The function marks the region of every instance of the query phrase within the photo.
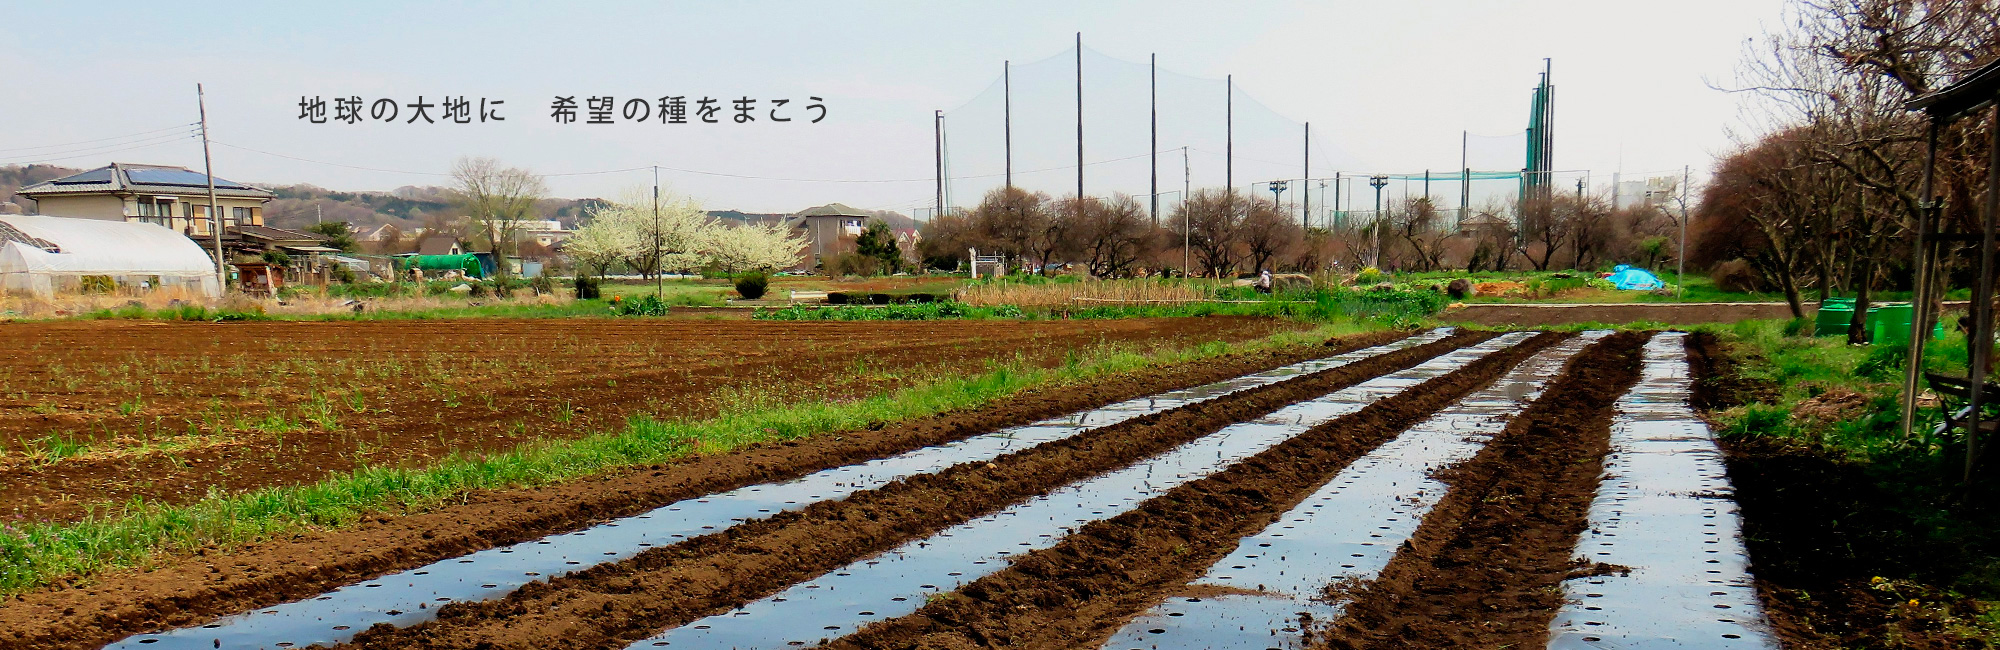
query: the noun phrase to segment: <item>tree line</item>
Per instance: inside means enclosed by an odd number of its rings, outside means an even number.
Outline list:
[[[1742,138],[1738,148],[1718,162],[1695,221],[1694,262],[1713,267],[1719,279],[1733,278],[1782,293],[1795,316],[1802,317],[1805,297],[1851,295],[1857,302],[1849,340],[1863,343],[1868,337],[1862,324],[1874,290],[1911,290],[1914,232],[1927,204],[1921,188],[1928,121],[1903,107],[1907,100],[1941,88],[2000,54],[2000,14],[1985,0],[1836,0],[1792,4],[1784,29],[1747,50],[1737,90],[1757,99],[1755,134]],[[1978,199],[1985,190],[1990,120],[1965,118],[1938,132],[1934,193],[1941,231],[1970,234],[1979,230]],[[1964,283],[1977,244],[1952,244],[1946,249],[1945,274]]]
[[[989,191],[973,210],[940,215],[924,225],[914,254],[929,269],[962,269],[970,249],[1002,257],[1009,268],[1048,272],[1065,267],[1100,277],[1160,274],[1224,277],[1267,270],[1282,272],[1351,272],[1366,268],[1421,271],[1577,268],[1594,269],[1620,262],[1653,266],[1671,260],[1677,247],[1684,204],[1653,202],[1613,209],[1609,197],[1586,194],[1555,196],[1511,206],[1497,204],[1471,210],[1442,209],[1429,197],[1413,197],[1390,203],[1380,215],[1348,215],[1331,224],[1306,224],[1299,207],[1216,187],[1197,190],[1158,220],[1133,196],[1057,197],[1008,186]]]

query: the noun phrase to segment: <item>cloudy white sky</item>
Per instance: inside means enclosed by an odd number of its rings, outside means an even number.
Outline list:
[[[998,78],[1001,61],[1031,62],[1066,53],[1079,31],[1092,53],[1136,63],[1156,53],[1162,70],[1206,79],[1233,74],[1240,97],[1290,121],[1313,125],[1316,171],[1407,172],[1458,167],[1461,131],[1502,137],[1522,131],[1529,89],[1546,58],[1552,58],[1558,90],[1556,168],[1591,171],[1591,180],[1708,165],[1729,147],[1739,99],[1707,87],[1728,80],[1746,40],[1779,23],[1782,0],[1511,2],[1480,0],[1413,2],[1062,2],[977,3],[883,2],[618,3],[207,3],[193,8],[158,2],[9,3],[12,39],[0,42],[9,93],[0,104],[0,164],[48,161],[77,168],[118,161],[200,166],[199,141],[171,136],[196,119],[195,83],[206,85],[217,176],[250,182],[307,183],[350,191],[436,183],[459,155],[486,155],[546,174],[557,196],[605,196],[651,181],[651,172],[579,173],[662,165],[662,181],[715,207],[783,213],[826,202],[905,210],[930,204],[934,172],[932,110],[973,107]],[[549,114],[555,96],[662,97],[759,98],[755,124],[557,124]],[[453,124],[396,123],[314,124],[298,119],[300,98],[344,96],[412,102],[455,96],[501,100],[504,122]],[[799,107],[820,96],[829,112],[821,123],[769,123],[769,99],[790,98]],[[1015,143],[1073,148],[1073,132],[1015,133]],[[1090,162],[1147,150],[1146,142],[1097,146]],[[1195,161],[1192,185],[1221,185],[1219,167]],[[1046,180],[1052,193],[1074,188],[1073,170]],[[966,204],[986,181],[966,180],[953,191]],[[1253,163],[1238,160],[1238,187],[1258,177]],[[1177,153],[1161,170],[1178,187],[1182,171]],[[998,163],[955,159],[953,175]],[[963,151],[977,151],[974,134],[953,132]]]

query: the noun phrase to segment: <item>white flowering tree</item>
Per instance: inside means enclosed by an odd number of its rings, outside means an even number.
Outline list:
[[[796,233],[782,221],[759,224],[748,223],[734,227],[717,227],[709,230],[706,251],[710,261],[723,270],[732,273],[747,271],[772,271],[790,267],[799,263],[805,242],[803,235]]]
[[[709,216],[698,201],[684,196],[662,195],[656,212],[650,193],[638,190],[625,192],[621,199],[591,211],[591,218],[565,244],[565,249],[580,266],[595,267],[599,272],[620,261],[643,275],[695,271],[711,263],[728,272],[777,270],[797,265],[806,240],[782,222],[725,226]]]
[[[615,219],[606,219],[603,213],[609,210],[594,210],[590,222],[577,229],[564,243],[564,251],[576,262],[579,276],[585,274],[587,269],[594,269],[597,274],[603,275],[610,266],[626,258],[638,244],[630,231],[619,226]]]
[[[566,246],[579,261],[607,265],[610,260],[622,260],[632,269],[646,276],[695,270],[709,262],[705,252],[710,234],[716,227],[699,202],[689,197],[670,195],[661,196],[656,210],[651,195],[629,190],[622,198],[592,212],[591,221],[580,229]],[[615,250],[617,256],[604,259]]]

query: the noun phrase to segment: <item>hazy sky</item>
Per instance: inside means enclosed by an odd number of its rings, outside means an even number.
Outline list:
[[[946,3],[930,2],[202,3],[67,3],[6,0],[12,41],[0,41],[9,94],[0,104],[0,164],[48,161],[77,168],[121,161],[200,166],[199,141],[171,136],[196,118],[195,83],[206,84],[217,175],[239,181],[313,184],[345,191],[440,183],[455,157],[481,154],[547,174],[557,196],[609,196],[652,181],[650,171],[576,174],[655,165],[735,176],[662,171],[662,181],[715,207],[786,213],[825,202],[905,210],[930,204],[934,171],[932,110],[962,107],[996,83],[1001,61],[1030,62],[1064,53],[1080,30],[1088,49],[1135,63],[1157,52],[1162,70],[1217,79],[1232,73],[1239,92],[1292,121],[1312,121],[1315,146],[1344,151],[1343,172],[1403,172],[1457,168],[1461,131],[1497,136],[1521,132],[1541,59],[1552,57],[1557,88],[1556,168],[1591,170],[1591,179],[1708,165],[1732,145],[1725,129],[1736,123],[1737,98],[1706,87],[1729,79],[1746,39],[1779,22],[1780,0],[1525,2],[1092,2]],[[752,124],[609,124],[557,124],[549,113],[555,96],[638,98],[759,98]],[[395,122],[333,123],[333,97],[415,101],[455,96],[503,100],[500,122],[409,124],[406,105]],[[298,120],[301,95],[327,100],[328,124]],[[1073,134],[1016,132],[1016,140],[1058,145]],[[773,98],[790,98],[788,125],[767,121]],[[1220,185],[1222,178],[1207,167],[1195,171],[1194,186]],[[809,96],[822,97],[827,119],[810,125]],[[968,180],[955,203],[968,204],[982,185]]]

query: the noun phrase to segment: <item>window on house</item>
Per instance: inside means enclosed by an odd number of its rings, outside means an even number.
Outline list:
[[[244,225],[252,224],[251,215],[251,209],[244,207],[232,207],[227,224],[231,226]]]
[[[138,221],[163,226],[167,226],[172,214],[175,201],[147,197],[137,201]]]

